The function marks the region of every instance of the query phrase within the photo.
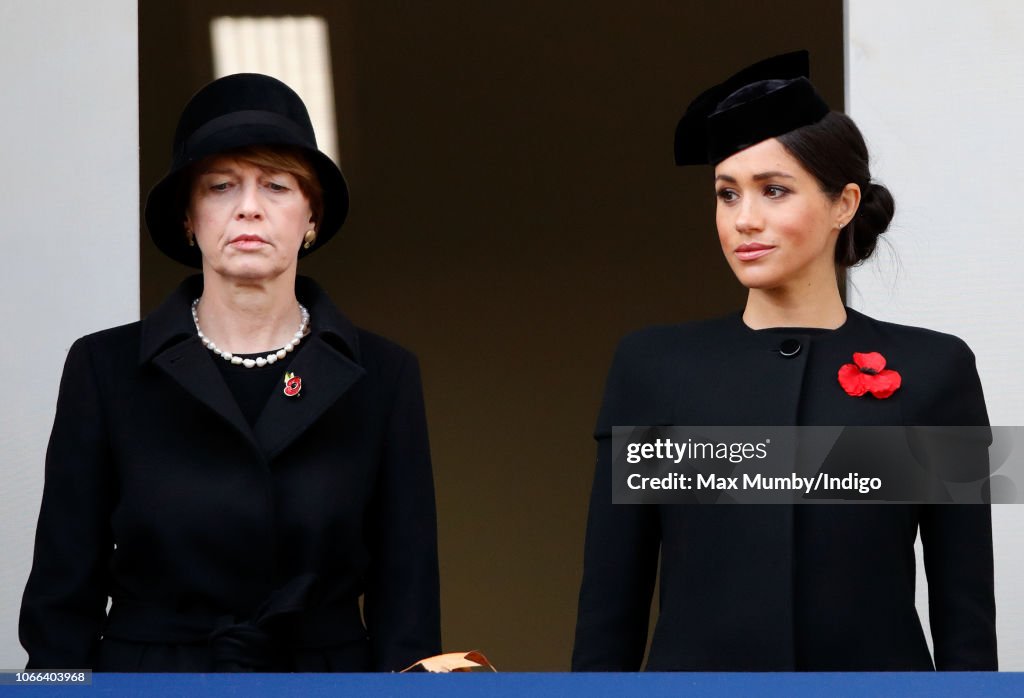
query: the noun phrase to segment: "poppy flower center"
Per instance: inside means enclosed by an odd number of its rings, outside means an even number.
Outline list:
[[[859,369],[862,373],[870,375],[876,375],[880,372],[872,368],[867,367],[863,367]]]

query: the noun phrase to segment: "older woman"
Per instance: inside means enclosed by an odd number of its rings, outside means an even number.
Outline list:
[[[805,52],[764,60],[711,88],[692,101],[676,132],[676,160],[679,165],[712,165],[718,237],[729,266],[748,293],[743,311],[720,319],[644,329],[622,340],[611,370],[597,427],[598,457],[590,509],[573,665],[578,670],[637,670],[644,658],[652,591],[660,560],[660,610],[646,665],[650,670],[867,670],[993,669],[997,668],[990,512],[984,505],[625,505],[612,504],[612,426],[622,425],[984,426],[988,419],[973,354],[958,337],[879,321],[843,306],[836,272],[867,259],[894,214],[890,192],[871,179],[865,142],[850,117],[831,111],[809,81]],[[920,532],[928,580],[933,654],[929,651],[915,605],[915,540]]]
[[[65,367],[46,462],[46,476],[33,565],[21,608],[20,635],[32,668],[83,667],[114,671],[393,671],[440,650],[435,504],[418,364],[409,351],[352,325],[313,281],[297,276],[297,259],[326,244],[347,216],[348,190],[339,168],[318,149],[305,106],[291,88],[268,76],[241,73],[220,79],[200,90],[183,110],[175,136],[172,168],[148,195],[146,221],[156,246],[179,262],[201,269],[143,321],[86,336],[73,344]]]

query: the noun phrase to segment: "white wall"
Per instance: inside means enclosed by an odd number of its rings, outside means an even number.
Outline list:
[[[137,16],[135,0],[0,2],[0,173],[0,193],[4,214],[0,236],[7,261],[0,276],[0,306],[6,331],[0,350],[4,376],[0,401],[0,555],[0,670],[20,669],[27,659],[17,640],[17,620],[21,594],[28,574],[42,484],[43,457],[53,414],[59,377],[69,344],[81,334],[138,319],[138,241]]]
[[[1024,425],[1024,373],[1019,368],[1020,346],[1024,345],[1024,207],[1024,47],[1024,4],[1015,0],[980,0],[937,3],[933,0],[847,0],[847,110],[866,135],[874,160],[874,175],[894,192],[898,213],[888,235],[893,249],[851,275],[850,304],[880,319],[925,326],[959,335],[968,342],[976,353],[992,424]],[[1001,669],[1024,671],[1024,506],[994,506],[997,611]],[[925,609],[923,569],[919,569],[918,603]]]

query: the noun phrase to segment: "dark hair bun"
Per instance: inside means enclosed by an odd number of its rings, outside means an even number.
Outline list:
[[[892,195],[886,187],[878,183],[870,182],[862,189],[860,206],[854,217],[843,230],[837,243],[836,262],[841,266],[850,267],[862,262],[871,256],[875,249],[878,237],[886,231],[894,215],[895,203]]]
[[[853,121],[847,115],[833,111],[816,123],[796,129],[778,137],[782,144],[820,184],[822,190],[834,200],[840,196],[849,183],[857,184],[861,190],[861,202],[856,215],[842,230],[837,241],[835,261],[838,266],[849,267],[861,263],[873,253],[879,236],[888,228],[894,214],[895,204],[891,193],[883,186],[871,181],[868,149],[861,133]]]

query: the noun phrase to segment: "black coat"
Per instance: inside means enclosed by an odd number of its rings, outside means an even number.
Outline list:
[[[661,552],[660,611],[647,663],[648,670],[869,670],[996,669],[996,649],[990,509],[981,505],[612,505],[610,428],[615,425],[986,425],[987,414],[972,352],[960,339],[937,332],[880,322],[848,309],[848,321],[836,331],[750,330],[739,316],[640,331],[622,340],[611,369],[596,432],[598,456],[589,514],[573,663],[574,670],[638,670],[644,657],[651,597]],[[881,352],[903,379],[902,387],[887,399],[847,396],[837,380],[838,369],[857,352]],[[915,607],[915,539],[919,531],[923,542],[935,656],[933,665]],[[783,339],[799,340],[803,350],[791,359],[777,351]]]
[[[276,390],[251,428],[214,362],[219,360],[198,341],[189,310],[190,300],[201,293],[201,277],[192,277],[144,321],[86,336],[72,346],[64,370],[46,462],[46,476],[33,565],[21,608],[20,637],[32,668],[84,668],[119,671],[210,671],[214,670],[339,671],[395,670],[440,651],[438,571],[433,483],[418,364],[409,351],[353,326],[309,279],[298,279],[297,296],[310,310],[312,331],[287,368],[303,380],[298,398]]]

